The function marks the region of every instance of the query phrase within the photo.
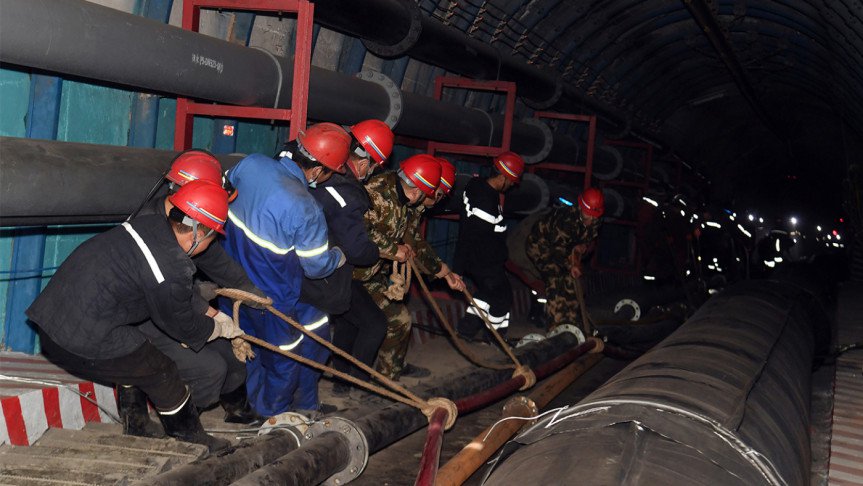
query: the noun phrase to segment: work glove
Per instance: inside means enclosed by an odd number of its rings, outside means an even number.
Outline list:
[[[209,281],[195,281],[195,290],[202,298],[208,302],[214,300],[217,296],[216,291],[219,287],[216,283]]]
[[[252,349],[251,344],[247,341],[238,337],[231,340],[233,355],[240,361],[244,363],[252,359],[256,356]]]
[[[215,324],[213,332],[207,341],[208,342],[220,337],[230,339],[245,334],[234,322],[232,318],[223,312],[219,311],[213,318]]]

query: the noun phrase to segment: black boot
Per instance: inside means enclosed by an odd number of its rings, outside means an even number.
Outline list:
[[[180,409],[173,413],[166,413],[160,412],[159,417],[168,435],[182,441],[200,444],[207,446],[211,455],[231,447],[230,441],[211,436],[205,432],[201,423],[197,409],[188,397]]]
[[[137,387],[117,385],[118,411],[123,428],[123,433],[127,435],[155,438],[163,438],[166,436],[160,425],[149,419],[147,400],[145,393]]]
[[[225,416],[224,421],[227,423],[233,423],[244,424],[253,427],[258,427],[263,424],[265,418],[259,415],[250,405],[247,398],[245,385],[241,385],[235,390],[220,396],[220,403],[225,411]]]

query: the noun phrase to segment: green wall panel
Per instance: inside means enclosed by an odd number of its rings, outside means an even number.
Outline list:
[[[30,84],[30,74],[6,69],[0,69],[0,136],[24,137],[26,133],[26,116],[28,111]]]
[[[7,273],[10,269],[12,256],[12,246],[14,239],[4,232],[0,232],[0,272],[5,272],[0,274],[0,297],[3,301],[0,306],[0,335],[4,335],[6,319],[6,311],[5,298],[8,288],[10,279],[14,278],[14,275]]]
[[[71,81],[64,81],[62,90],[60,114],[57,139],[66,141],[112,145],[126,145],[128,141],[132,93],[128,91]]]
[[[279,139],[281,131],[277,125],[272,125],[267,122],[261,123],[241,122],[238,125],[237,136],[236,152],[245,154],[260,153],[270,156],[274,155],[279,151],[280,147]]]

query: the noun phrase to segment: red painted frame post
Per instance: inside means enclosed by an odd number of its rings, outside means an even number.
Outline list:
[[[534,114],[535,119],[556,119],[572,121],[584,122],[588,123],[588,139],[587,144],[586,159],[584,167],[555,163],[543,163],[531,165],[530,168],[531,173],[538,169],[543,169],[556,170],[568,172],[580,172],[585,174],[584,183],[584,189],[591,187],[592,177],[592,168],[594,160],[597,121],[595,115],[583,115],[541,111]]]
[[[200,9],[204,8],[289,13],[297,13],[296,43],[291,100],[291,109],[234,106],[209,103],[198,103],[184,97],[178,97],[175,119],[174,149],[179,151],[191,148],[194,115],[219,116],[234,118],[276,120],[288,121],[290,125],[289,132],[289,140],[295,139],[299,131],[305,128],[307,120],[307,110],[314,11],[314,5],[308,0],[184,0],[182,24],[182,28],[197,32],[200,24]]]

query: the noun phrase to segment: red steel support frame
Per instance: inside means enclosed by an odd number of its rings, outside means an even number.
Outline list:
[[[607,140],[605,144],[611,146],[619,146],[645,150],[642,159],[644,168],[644,176],[642,180],[637,182],[633,181],[604,181],[601,186],[609,186],[628,187],[635,188],[639,194],[639,199],[635,204],[642,204],[641,198],[645,196],[649,188],[652,167],[653,151],[653,146],[649,144],[641,142],[614,140]],[[605,267],[599,264],[597,255],[595,252],[592,264],[594,268],[606,271],[629,273],[640,275],[641,271],[641,255],[639,239],[643,232],[643,222],[639,220],[617,220],[606,224],[614,224],[634,227],[636,231],[636,240],[634,260],[634,268],[631,270],[624,270],[617,268]]]
[[[540,111],[535,113],[534,117],[537,119],[555,119],[572,121],[585,122],[589,124],[585,166],[579,166],[556,163],[544,163],[534,164],[529,167],[530,173],[535,173],[536,170],[543,169],[554,170],[568,172],[584,173],[584,189],[591,187],[592,177],[592,169],[594,158],[597,120],[595,115],[582,115]]]
[[[305,128],[307,117],[308,89],[310,69],[314,6],[307,0],[184,0],[183,9],[182,28],[198,32],[201,8],[272,12],[297,14],[296,45],[294,60],[294,77],[291,98],[291,109],[234,106],[209,103],[199,103],[183,97],[177,97],[175,125],[174,149],[179,151],[191,148],[194,115],[217,116],[233,118],[281,120],[290,122],[289,140],[295,139],[299,131]]]
[[[506,106],[504,114],[504,125],[501,146],[497,147],[474,145],[455,144],[436,142],[428,142],[428,153],[433,155],[437,152],[485,156],[493,157],[510,149],[511,137],[516,96],[516,86],[515,82],[495,81],[479,81],[463,77],[447,76],[438,76],[435,81],[435,100],[441,100],[444,87],[474,90],[500,92],[506,93]]]

